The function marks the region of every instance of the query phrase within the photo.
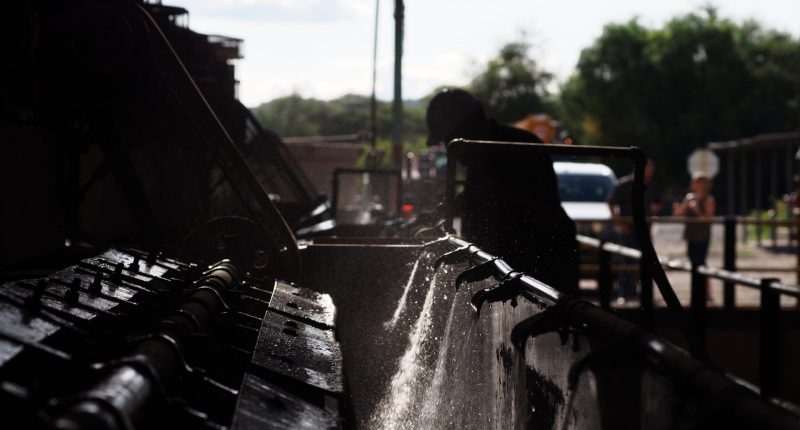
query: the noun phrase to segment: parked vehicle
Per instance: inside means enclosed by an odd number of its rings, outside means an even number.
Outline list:
[[[610,209],[606,201],[609,194],[618,181],[612,169],[601,163],[554,162],[554,167],[558,180],[559,193],[562,201],[562,205],[568,216],[577,222],[579,231],[588,234],[597,235],[602,233],[606,223],[611,217]]]

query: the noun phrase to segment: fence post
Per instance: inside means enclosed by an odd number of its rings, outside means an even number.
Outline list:
[[[759,381],[761,397],[766,398],[780,396],[781,352],[780,301],[780,294],[769,285],[779,280],[774,278],[763,278],[760,285],[759,340]]]
[[[610,309],[611,293],[613,283],[611,267],[611,253],[604,249],[605,242],[601,240],[598,250],[598,269],[597,280],[599,299],[601,308],[606,310]]]
[[[642,311],[642,318],[641,323],[644,328],[652,328],[654,325],[654,311],[653,288],[653,281],[651,273],[646,261],[644,259],[640,259],[640,275],[641,285],[640,304]]]
[[[741,241],[744,245],[748,242],[749,224],[746,222],[748,218],[744,217],[743,218],[744,222],[741,223]]]
[[[777,235],[778,225],[774,223],[772,223],[770,227],[771,227],[771,236],[772,246],[773,250],[778,248],[777,239]],[[770,219],[774,222],[777,218],[777,214],[773,214]]]
[[[796,277],[796,283],[800,284],[800,230],[796,231],[796,235],[797,233],[796,242],[796,269],[795,273]],[[799,219],[800,221],[800,216],[793,217],[796,223]],[[797,305],[800,306],[800,299],[798,299]]]
[[[698,271],[699,266],[692,265],[691,274],[691,297],[690,312],[701,343],[705,344],[706,333],[707,287],[707,277]]]
[[[736,272],[736,218],[733,216],[726,216],[724,223],[724,269],[731,272]],[[735,282],[724,281],[724,309],[731,312],[735,307]]]

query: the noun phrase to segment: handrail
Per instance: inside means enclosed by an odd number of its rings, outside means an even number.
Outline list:
[[[697,266],[697,271],[705,276],[727,282],[730,282],[756,289],[760,289],[762,284],[760,278],[750,277],[734,272],[706,265]],[[636,249],[614,243],[602,241],[598,239],[583,235],[577,235],[576,238],[579,243],[596,248],[601,248],[606,251],[616,254],[635,259],[641,259],[641,251]],[[768,284],[770,288],[790,297],[800,298],[800,285],[787,284],[775,281]],[[664,258],[658,258],[663,267],[673,270],[677,270],[691,272],[692,268],[690,262],[679,260],[672,260]]]
[[[800,219],[776,219],[752,217],[746,217],[736,216],[732,217],[722,216],[717,216],[705,218],[669,216],[652,216],[647,218],[647,221],[653,223],[670,223],[693,224],[724,224],[727,219],[733,219],[737,224],[756,225],[767,225],[783,227],[800,227]],[[613,218],[587,218],[574,221],[577,223],[626,223],[632,224],[634,222],[632,217],[626,217],[618,216]]]
[[[560,304],[569,304],[561,309],[566,323],[582,327],[588,332],[609,342],[626,341],[637,348],[647,363],[680,383],[682,387],[694,393],[706,404],[718,404],[722,401],[731,415],[744,427],[776,428],[791,428],[796,425],[799,419],[788,411],[758,397],[752,390],[736,382],[712,365],[688,355],[681,349],[650,332],[641,330],[635,324],[585,301],[577,300],[530,276],[524,274],[519,278],[525,285],[526,291],[537,298],[546,311],[553,310]],[[469,255],[475,264],[492,264],[494,279],[501,281],[518,272],[501,259],[464,240],[449,235],[425,245],[448,242],[464,254]],[[595,240],[583,235],[584,239]]]
[[[449,236],[448,241],[471,254],[474,261],[480,263],[491,261],[494,267],[494,277],[499,281],[506,279],[514,272],[513,268],[504,261],[484,251],[471,243],[453,236]],[[518,279],[525,284],[527,291],[543,302],[548,305],[553,305],[563,298],[564,294],[552,287],[528,275],[524,274]]]

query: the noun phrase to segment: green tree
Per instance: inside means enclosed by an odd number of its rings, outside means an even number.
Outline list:
[[[525,42],[512,42],[502,47],[497,57],[489,61],[484,68],[472,80],[468,88],[475,96],[483,102],[489,115],[500,121],[511,122],[522,118],[529,113],[553,112],[553,104],[547,87],[553,79],[552,74],[540,68],[536,62],[528,55],[530,45]]]
[[[262,125],[282,136],[325,136],[367,133],[371,131],[370,106],[370,98],[365,96],[349,94],[327,101],[310,98],[304,98],[296,93],[288,96],[277,98],[252,109]],[[406,138],[405,151],[415,151],[425,148],[427,129],[425,122],[425,110],[428,102],[418,101],[406,101],[404,122]],[[379,100],[377,106],[377,147],[385,154],[391,153],[390,135],[391,131],[391,106],[389,102]],[[390,164],[388,159],[383,163],[387,168]]]
[[[764,132],[793,130],[798,127],[800,91],[800,42],[786,34],[765,30],[753,22],[738,24],[718,17],[715,9],[708,7],[702,11],[675,18],[659,29],[644,28],[635,19],[626,23],[608,25],[593,45],[583,50],[575,74],[562,86],[560,99],[562,119],[580,143],[597,145],[640,146],[659,163],[659,177],[668,185],[684,185],[686,176],[685,159],[692,150],[710,141],[732,139]]]
[[[296,93],[288,96],[275,99],[256,108],[254,112],[264,126],[283,136],[311,136],[320,134],[321,120],[329,116],[329,109],[324,102],[313,99],[305,99]]]

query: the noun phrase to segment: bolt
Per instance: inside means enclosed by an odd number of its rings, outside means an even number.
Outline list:
[[[121,280],[122,276],[123,267],[123,263],[122,262],[118,262],[115,266],[114,271],[112,276],[112,280],[117,281]]]
[[[36,282],[33,288],[33,294],[26,299],[26,306],[33,308],[34,307],[38,307],[41,303],[41,299],[44,293],[45,288],[47,284],[45,280],[39,278]]]
[[[70,286],[64,297],[67,302],[71,304],[77,304],[79,301],[79,290],[81,286],[81,279],[76,277],[72,281]]]
[[[90,286],[89,287],[89,292],[92,294],[96,295],[100,295],[102,291],[102,286],[103,274],[101,273],[97,273],[94,278]]]

